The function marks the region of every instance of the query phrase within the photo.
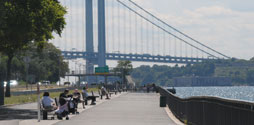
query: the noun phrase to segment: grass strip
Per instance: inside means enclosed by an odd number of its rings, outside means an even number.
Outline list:
[[[37,100],[37,94],[30,94],[28,95],[24,95],[16,96],[6,97],[5,100],[5,105],[11,105],[22,104],[36,102]],[[50,97],[54,99],[54,98],[58,98],[61,92],[51,92],[50,95]],[[89,92],[93,91],[96,92],[98,91],[98,88],[89,88],[88,91]],[[70,90],[69,94],[72,94],[74,91],[75,90]],[[42,98],[43,93],[40,93],[40,97]],[[81,92],[80,89],[79,92]]]

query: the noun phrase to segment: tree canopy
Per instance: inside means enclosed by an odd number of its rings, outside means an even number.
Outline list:
[[[133,68],[131,61],[125,60],[124,61],[120,60],[119,62],[118,60],[118,63],[115,69],[119,71],[120,72],[124,71],[124,74],[129,75]]]
[[[201,77],[209,77],[207,76],[216,77],[227,77],[231,78],[232,82],[232,85],[254,85],[254,63],[253,58],[249,60],[229,59],[231,60],[220,60],[208,61],[191,65],[191,64],[184,65],[179,67],[178,65],[173,66],[169,66],[163,65],[164,66],[153,65],[152,67],[143,65],[139,67],[133,69],[132,73],[131,74],[134,79],[136,83],[145,84],[152,83],[156,83],[160,85],[173,85],[172,81],[174,77],[190,77],[194,76]]]
[[[126,80],[125,76],[127,75],[131,75],[130,74],[133,68],[133,66],[131,62],[132,61],[124,60],[120,60],[119,59],[118,64],[114,70],[116,72],[121,72],[122,74],[121,78],[123,78],[124,82],[123,80],[124,84]]]
[[[0,52],[8,56],[7,67],[7,74],[6,81],[8,81],[5,96],[10,97],[10,87],[9,82],[11,75],[11,64],[12,60],[16,53],[25,49],[28,49],[28,45],[33,42],[36,43],[38,48],[42,49],[44,45],[48,40],[53,38],[53,31],[59,35],[60,35],[65,25],[65,20],[64,16],[66,13],[66,9],[60,4],[58,0],[1,0],[0,7],[0,48]]]
[[[64,16],[66,12],[65,8],[61,6],[57,0],[1,0],[1,16],[0,23],[1,21],[0,30],[0,51],[3,53],[8,55],[23,49],[27,47],[27,45],[31,42],[43,43],[53,38],[52,32],[55,32],[60,35],[64,27],[65,23]]]
[[[11,79],[13,79],[21,81],[26,81],[26,66],[24,60],[25,57],[30,57],[30,62],[28,62],[28,75],[32,75],[35,76],[35,81],[39,81],[48,80],[52,82],[56,82],[59,80],[59,76],[64,78],[65,73],[69,71],[67,62],[64,62],[64,60],[61,54],[61,51],[54,46],[53,44],[49,43],[45,43],[44,48],[39,52],[37,52],[37,48],[35,44],[30,45],[30,49],[28,51],[19,53],[15,55],[12,61],[12,65],[13,69],[11,75]],[[8,57],[3,55],[2,55],[0,59],[1,60],[0,65],[0,77],[5,77],[7,69],[6,68],[6,64]]]

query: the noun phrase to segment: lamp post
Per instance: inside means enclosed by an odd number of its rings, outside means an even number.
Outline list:
[[[87,73],[85,71],[86,65],[83,64],[83,74]]]
[[[74,74],[78,74],[77,67],[76,65],[78,64],[78,60],[74,60],[74,64],[75,62],[74,66],[75,70],[74,68]],[[75,76],[75,85],[77,82],[77,80]]]
[[[27,57],[23,57],[25,58],[23,59],[25,63],[26,71],[26,89],[28,89],[28,76],[29,62],[31,61],[30,57],[26,56]]]
[[[74,74],[76,74],[76,61],[74,61],[75,65],[74,63]],[[76,76],[75,78],[75,86],[76,84]]]
[[[79,64],[79,74],[81,74],[81,68],[82,64]]]
[[[61,67],[60,56],[59,57],[58,63],[59,61],[58,69],[59,81],[59,87],[61,84],[61,74],[60,76],[61,70],[60,71]]]
[[[4,105],[4,96],[5,98],[4,93],[4,82],[2,80],[2,74],[0,77],[0,106],[3,105]],[[1,61],[0,59],[0,63],[1,65]],[[1,56],[0,58],[1,60]]]
[[[60,87],[61,83],[61,78],[60,73],[62,72],[60,71],[61,67],[60,57],[61,57],[59,54],[58,59],[58,72],[59,84]],[[59,46],[58,48],[57,46],[56,48],[60,50]]]
[[[69,74],[71,74],[71,71],[69,59],[68,62]],[[69,81],[69,75],[68,77],[68,83]]]

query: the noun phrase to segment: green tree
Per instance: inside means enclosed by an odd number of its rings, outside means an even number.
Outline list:
[[[48,72],[50,72],[48,76],[47,80],[50,80],[52,82],[56,82],[60,80],[59,78],[64,76],[66,73],[67,72],[69,71],[68,67],[68,63],[63,61],[65,60],[64,59],[62,55],[61,56],[61,51],[59,49],[55,48],[56,47],[52,44],[47,44],[43,51],[43,52],[42,56],[39,57],[42,57],[47,60],[51,60],[46,62],[49,62],[46,64],[49,68]],[[41,78],[40,80],[42,80]]]
[[[36,52],[36,50],[37,50],[35,45],[32,45],[31,49],[27,52],[32,54],[28,56],[32,57],[31,58],[31,62],[29,64],[29,74],[31,74],[35,75],[36,79],[36,81],[48,80],[52,82],[56,82],[59,81],[59,77],[64,77],[65,73],[69,71],[68,66],[69,65],[65,62],[64,61],[60,50],[56,48],[53,44],[49,43],[46,43],[41,51]]]
[[[1,0],[0,7],[1,12],[0,17],[0,52],[8,56],[7,67],[7,75],[6,80],[8,83],[6,87],[6,91],[5,96],[10,98],[10,83],[9,83],[11,76],[11,64],[12,60],[16,53],[26,49],[28,45],[32,42],[37,43],[39,49],[43,48],[44,43],[53,38],[52,32],[55,32],[60,35],[65,25],[65,20],[64,16],[66,13],[66,9],[60,4],[58,0]]]
[[[131,62],[132,61],[125,60],[127,61],[118,61],[118,65],[117,65],[115,69],[114,67],[114,71],[119,72],[123,73],[122,74],[121,78],[123,79],[123,82],[125,85],[126,81],[125,75],[126,77],[126,75],[130,75],[131,70],[132,72],[133,66]]]
[[[249,60],[252,62],[254,62],[254,57],[253,57]]]
[[[247,73],[247,78],[246,79],[248,83],[252,83],[253,86],[254,80],[254,70],[249,70]]]

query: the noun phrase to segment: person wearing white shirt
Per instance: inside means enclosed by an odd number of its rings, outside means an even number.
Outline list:
[[[44,92],[43,96],[42,101],[43,108],[48,109],[56,109],[57,107],[56,108],[55,103],[53,99],[49,97],[49,92]]]

